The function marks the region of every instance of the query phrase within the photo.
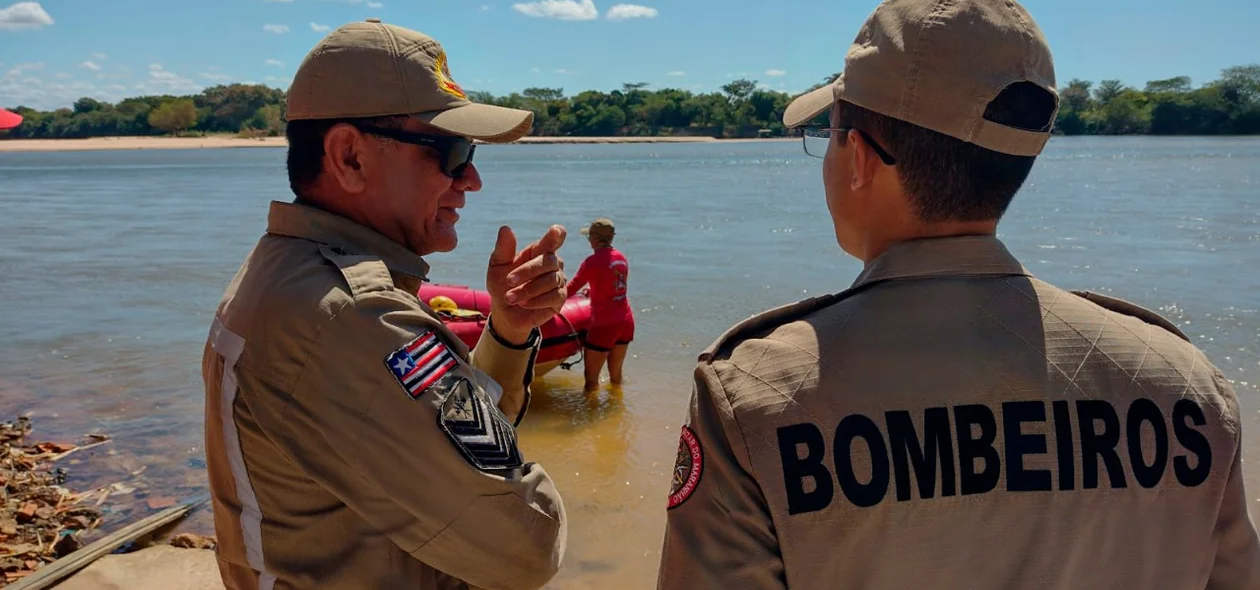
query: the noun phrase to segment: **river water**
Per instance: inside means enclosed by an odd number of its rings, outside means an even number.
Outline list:
[[[576,230],[595,216],[610,216],[618,223],[617,245],[631,261],[630,295],[638,323],[623,391],[583,396],[580,369],[557,370],[542,379],[521,436],[523,449],[555,476],[571,518],[568,556],[554,587],[645,588],[655,580],[669,479],[696,355],[728,326],[761,309],[847,287],[861,268],[835,245],[823,200],[819,164],[794,142],[479,146],[478,161],[486,185],[462,213],[458,251],[430,258],[434,281],[480,286],[497,226],[506,221],[525,242],[554,222],[568,226],[571,238],[561,253],[573,268],[590,251]],[[231,275],[264,228],[269,200],[289,200],[283,149],[256,149],[0,154],[0,421],[30,411],[40,436],[73,440],[90,430],[110,433],[115,440],[71,460],[69,485],[81,490],[120,482],[122,489],[108,519],[113,528],[152,511],[144,500],[181,499],[205,491],[200,354],[213,309]],[[1035,274],[1060,286],[1101,291],[1157,309],[1183,328],[1233,380],[1242,400],[1246,457],[1260,450],[1260,138],[1054,138],[1001,226],[1000,235]],[[209,514],[202,510],[178,529],[211,534]],[[1260,503],[1260,467],[1245,470],[1251,493]]]

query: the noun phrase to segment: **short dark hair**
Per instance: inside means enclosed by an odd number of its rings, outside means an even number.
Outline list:
[[[961,221],[983,221],[1000,219],[1031,171],[1036,158],[1003,154],[843,101],[839,103],[840,125],[853,127],[871,134],[896,158],[896,169],[908,196],[913,202],[920,219],[926,222]],[[1052,94],[1031,82],[1018,82],[1008,86],[988,105],[984,117],[990,121],[1025,130],[1049,131],[1057,102]]]
[[[286,164],[290,188],[297,197],[302,197],[306,188],[316,181],[322,172],[322,161],[325,154],[324,147],[324,139],[327,131],[337,124],[345,123],[357,126],[368,125],[390,128],[400,126],[403,116],[387,116],[387,117],[298,120],[287,122],[285,132],[288,146]]]

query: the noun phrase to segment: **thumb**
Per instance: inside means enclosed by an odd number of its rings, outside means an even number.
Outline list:
[[[514,234],[510,227],[505,225],[500,227],[495,245],[490,257],[489,262],[491,266],[496,266],[510,264],[514,261],[516,250],[516,239]]]

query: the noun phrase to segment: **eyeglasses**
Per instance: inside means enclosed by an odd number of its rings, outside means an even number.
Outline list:
[[[833,132],[838,132],[842,138],[851,130],[857,131],[876,153],[884,164],[891,166],[897,161],[866,132],[850,126],[838,127],[829,127],[819,126],[801,126],[803,148],[808,155],[818,158],[824,157]]]
[[[360,131],[396,140],[405,143],[433,148],[438,152],[441,160],[440,167],[444,174],[452,178],[458,178],[462,177],[468,165],[472,162],[476,145],[464,137],[443,136],[418,133],[405,130],[364,125],[356,126]]]

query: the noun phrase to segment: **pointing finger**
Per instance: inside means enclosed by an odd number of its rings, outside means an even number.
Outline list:
[[[514,260],[514,265],[518,265],[539,255],[557,252],[564,242],[568,232],[561,225],[552,225],[540,240],[532,243],[519,253]]]
[[[552,225],[539,242],[539,247],[543,253],[553,253],[559,250],[564,243],[567,236],[567,232],[563,226],[557,225]]]
[[[555,272],[562,269],[559,259],[555,254],[546,254],[534,258],[519,265],[510,272],[508,276],[508,281],[511,286],[519,285],[527,282],[547,272]]]

